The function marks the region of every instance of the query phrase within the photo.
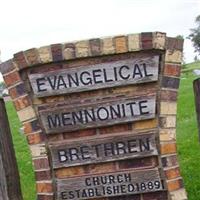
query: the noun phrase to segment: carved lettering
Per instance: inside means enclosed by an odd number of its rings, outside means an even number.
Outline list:
[[[57,144],[53,144],[50,146],[50,150],[52,158],[53,167],[58,168],[74,166],[95,163],[105,162],[117,160],[121,160],[133,158],[137,158],[149,156],[156,155],[158,154],[155,142],[155,132],[149,131],[148,133],[144,132],[140,132],[140,134],[136,135],[132,133],[120,135],[111,136],[103,137],[99,137],[94,139],[82,140],[76,140],[68,142],[67,141]]]
[[[106,102],[95,104],[87,104],[83,106],[72,108],[65,107],[61,108],[57,108],[56,110],[44,111],[40,112],[41,119],[47,133],[50,133],[76,130],[85,128],[102,126],[107,125],[125,122],[153,118],[155,115],[155,97],[142,97],[139,99],[132,98],[124,99],[119,99],[118,101]]]
[[[29,74],[29,78],[34,92],[37,97],[48,96],[67,93],[78,92],[97,89],[102,88],[112,87],[124,85],[141,83],[146,82],[150,82],[158,80],[158,72],[159,56],[150,56],[139,59],[129,59],[120,61],[116,61],[93,65],[85,67],[72,68],[63,70],[58,70],[53,72],[49,72],[41,74]]]

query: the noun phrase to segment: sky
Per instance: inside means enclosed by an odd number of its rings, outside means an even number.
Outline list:
[[[14,53],[31,48],[38,47],[55,43],[60,43],[78,40],[123,34],[146,32],[152,32],[157,31],[166,32],[168,36],[174,37],[178,35],[182,35],[186,38],[190,33],[190,29],[195,27],[195,17],[200,14],[200,0],[118,0],[16,0],[0,0],[1,4],[0,15],[0,40],[1,60],[5,61],[13,57]],[[185,39],[184,45],[184,56],[187,63],[193,61],[195,54],[190,40]]]

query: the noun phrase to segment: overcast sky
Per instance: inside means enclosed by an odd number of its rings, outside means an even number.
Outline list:
[[[195,27],[195,17],[200,14],[200,0],[119,0],[15,0],[1,0],[0,21],[0,40],[1,60],[3,61],[12,58],[13,54],[19,51],[50,44],[97,37],[113,35],[133,33],[153,31],[159,31],[166,32],[168,36],[173,36],[182,35],[186,38],[190,32],[189,29]],[[185,40],[184,48],[186,61],[192,63],[194,56],[194,50],[189,40]]]

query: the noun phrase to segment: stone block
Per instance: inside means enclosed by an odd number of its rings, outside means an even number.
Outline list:
[[[9,60],[4,62],[0,64],[0,71],[3,75],[8,73],[16,69],[16,64],[13,63],[15,62],[11,59]]]
[[[170,63],[182,63],[183,54],[182,51],[178,50],[167,50],[165,56],[165,62]]]
[[[40,59],[38,51],[36,48],[31,48],[33,49],[26,50],[24,53],[25,56],[28,64],[30,66],[35,65],[40,63]]]
[[[179,77],[181,72],[181,65],[179,64],[180,65],[176,64],[165,64],[164,69],[164,75],[167,76],[174,76]]]
[[[115,45],[116,53],[124,53],[128,51],[127,42],[127,37],[125,36],[118,36],[120,37],[115,37],[114,40]]]
[[[154,33],[153,34],[153,48],[158,49],[165,50],[166,46],[166,33],[156,32]]]
[[[171,154],[176,153],[176,144],[174,143],[163,143],[159,146],[162,146],[160,148],[161,150],[161,154],[164,154],[162,155],[167,154]]]
[[[54,62],[61,61],[63,60],[63,56],[62,53],[63,49],[62,44],[53,44],[51,45],[51,49],[52,57]]]
[[[36,191],[39,193],[52,193],[53,191],[53,187],[52,182],[36,182]]]
[[[185,189],[184,190],[183,188],[172,192],[170,192],[171,199],[174,200],[187,200],[187,195]]]
[[[31,107],[33,106],[31,106],[24,108],[24,109],[17,112],[19,118],[21,122],[23,122],[27,121],[36,117],[36,114],[33,108]]]
[[[103,38],[102,41],[102,53],[106,55],[109,54],[114,54],[115,53],[115,49],[113,39],[112,37],[106,37],[108,38]]]
[[[89,41],[87,40],[83,41],[80,41],[75,44],[76,48],[76,57],[87,57],[91,55],[90,50]]]
[[[175,128],[176,126],[176,116],[168,116],[164,117],[161,117],[160,120],[160,127],[163,128]]]
[[[142,49],[146,50],[147,49],[152,49],[153,47],[153,36],[152,32],[145,32],[141,33],[141,45]]]
[[[45,135],[41,133],[35,133],[27,135],[27,138],[28,144],[32,145],[33,144],[38,144],[44,141],[45,139],[44,140],[45,136]]]
[[[52,57],[51,48],[50,46],[42,46],[44,47],[40,47],[38,50],[41,63],[48,63],[53,61]]]
[[[163,115],[174,115],[172,114],[176,115],[177,110],[177,106],[176,102],[160,102],[160,114]]]
[[[101,54],[101,43],[100,39],[96,38],[98,39],[95,39],[89,40],[91,52],[92,57],[93,56],[97,56]]]
[[[43,157],[45,158],[41,158],[33,159],[33,163],[36,171],[38,170],[42,171],[40,170],[44,170],[49,169],[50,165],[49,167],[49,162],[47,157]]]
[[[11,88],[8,89],[10,95],[12,99],[15,99],[21,96],[24,96],[26,94],[25,89],[25,87],[23,83],[21,81],[20,83]]]
[[[15,54],[14,55],[14,60],[17,64],[19,69],[22,69],[28,67],[28,63],[24,55],[24,52],[22,51],[20,52],[19,52]]]
[[[74,59],[76,55],[75,52],[76,54],[75,49],[75,45],[72,43],[67,43],[63,45],[63,58],[66,60]]]
[[[6,86],[9,87],[16,84],[17,83],[21,81],[21,79],[19,75],[18,71],[14,71],[10,72],[10,73],[3,76]]]
[[[179,87],[179,82],[180,82],[179,78],[175,78],[171,77],[163,76],[161,85],[163,88],[178,89]]]
[[[174,128],[170,128],[168,129],[160,129],[160,141],[162,142],[171,141],[175,141],[176,139],[176,129]]]
[[[31,154],[33,158],[37,157],[46,156],[47,155],[47,151],[45,145],[46,144],[39,144],[35,145],[30,145]]]
[[[15,108],[17,111],[21,110],[31,105],[31,102],[30,98],[26,95],[27,96],[22,96],[18,98],[13,101]]]
[[[140,34],[132,34],[128,35],[128,50],[131,51],[139,51],[141,47],[140,46]]]

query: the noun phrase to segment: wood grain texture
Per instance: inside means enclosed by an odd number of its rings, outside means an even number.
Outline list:
[[[76,140],[67,141],[50,145],[50,149],[52,161],[53,168],[58,168],[90,164],[119,160],[123,160],[133,158],[138,158],[150,156],[154,155],[158,155],[155,139],[155,132],[150,131],[148,132],[144,132],[137,135],[130,133],[129,134],[125,133],[120,133],[120,135],[97,137],[92,139]]]
[[[86,176],[73,178],[63,179],[56,179],[57,191],[57,195],[56,200],[75,199],[77,200],[82,199],[100,198],[105,197],[118,196],[125,195],[142,193],[160,191],[164,190],[162,185],[159,173],[157,169],[150,169],[152,170],[130,171],[124,171],[112,173]]]
[[[113,100],[103,100],[92,103],[84,103],[80,105],[74,106],[67,106],[41,111],[39,113],[42,124],[47,134],[52,133],[67,132],[81,129],[85,129],[93,127],[98,127],[135,121],[154,118],[155,116],[156,104],[156,100],[155,96],[142,97],[138,98],[119,98],[113,96]]]
[[[198,129],[199,139],[199,143],[200,141],[200,80],[199,78],[193,81],[193,87],[195,99],[196,114],[197,118]]]
[[[104,63],[65,69],[66,70],[58,70],[50,72],[29,74],[29,79],[35,96],[40,97],[71,93],[78,92],[94,90],[102,88],[107,88],[126,85],[158,81],[158,74],[159,56],[140,56],[140,58],[135,58],[109,62]]]
[[[18,171],[16,159],[12,141],[12,138],[10,130],[4,102],[3,99],[0,99],[0,151],[0,199],[3,200],[22,200],[22,198],[20,186],[20,179]]]

